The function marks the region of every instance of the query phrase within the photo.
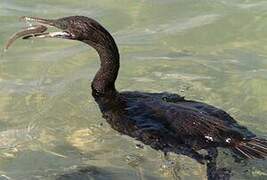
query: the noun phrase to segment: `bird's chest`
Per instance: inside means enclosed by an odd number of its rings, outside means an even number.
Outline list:
[[[150,144],[150,143],[159,141],[160,137],[164,134],[165,129],[162,124],[161,124],[155,120],[152,114],[141,105],[136,104],[132,106],[124,106],[122,110],[117,108],[113,109],[109,109],[108,111],[103,112],[103,116],[113,129],[123,134],[125,134],[142,141],[146,144]]]

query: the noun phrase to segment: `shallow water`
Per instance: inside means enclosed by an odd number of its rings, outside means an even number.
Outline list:
[[[266,16],[267,4],[265,0],[145,0],[138,1],[124,0],[101,0],[97,1],[87,0],[61,0],[57,1],[47,0],[24,1],[18,0],[0,0],[0,46],[3,47],[5,42],[12,33],[22,28],[24,24],[18,21],[19,16],[26,15],[52,18],[79,14],[95,18],[103,24],[114,36],[120,49],[121,57],[121,68],[117,85],[118,90],[139,90],[151,92],[167,91],[181,94],[189,99],[200,100],[224,109],[239,121],[259,135],[266,138],[267,94],[267,21]],[[17,41],[6,53],[2,53],[0,59],[0,180],[11,179],[19,180],[40,179],[97,179],[158,179],[206,179],[206,171],[204,166],[187,157],[172,154],[167,160],[162,154],[146,146],[142,149],[136,148],[137,141],[113,131],[102,117],[95,102],[91,96],[90,83],[99,65],[96,51],[78,42],[46,39],[47,40]],[[256,160],[236,163],[226,151],[220,150],[218,161],[219,167],[225,167],[232,170],[232,179],[267,179],[267,161]]]

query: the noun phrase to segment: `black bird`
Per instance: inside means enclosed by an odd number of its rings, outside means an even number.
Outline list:
[[[199,153],[196,151],[203,149],[211,151],[218,147],[222,147],[230,149],[238,156],[245,159],[253,159],[257,158],[264,159],[267,154],[267,140],[259,138],[245,127],[240,125],[228,114],[224,111],[210,105],[203,103],[185,99],[177,94],[165,93],[148,93],[135,91],[133,92],[118,92],[115,87],[115,83],[118,73],[120,65],[120,58],[117,46],[113,38],[105,28],[93,19],[82,16],[71,16],[57,19],[46,19],[34,17],[21,17],[27,21],[32,21],[43,26],[52,26],[62,30],[59,32],[43,32],[45,28],[38,32],[22,34],[24,39],[32,37],[40,37],[60,38],[72,40],[77,40],[92,46],[99,54],[101,65],[94,78],[91,85],[93,96],[105,118],[112,128],[123,134],[130,136],[157,150],[160,150],[166,153],[170,152],[181,153],[189,156],[201,162],[210,158]]]

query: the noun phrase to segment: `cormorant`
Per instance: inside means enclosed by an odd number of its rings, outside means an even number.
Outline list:
[[[168,93],[149,93],[136,91],[130,92],[119,92],[115,87],[115,83],[118,73],[120,65],[120,55],[116,44],[110,33],[101,25],[96,21],[90,18],[82,16],[71,16],[57,19],[46,19],[34,17],[21,17],[27,21],[32,21],[42,26],[52,26],[60,29],[60,32],[42,32],[46,29],[38,26],[42,31],[33,33],[23,34],[24,39],[32,37],[44,38],[48,37],[53,38],[59,38],[80,41],[89,45],[97,51],[100,58],[101,64],[91,84],[92,94],[100,109],[104,117],[112,128],[123,134],[130,136],[157,150],[160,150],[166,153],[169,152],[181,153],[191,157],[201,162],[210,158],[197,152],[198,150],[205,149],[211,152],[218,147],[228,148],[234,152],[237,156],[247,159],[253,159],[257,158],[264,159],[267,154],[267,142],[264,138],[259,138],[245,127],[240,125],[228,114],[224,111],[205,103],[188,100],[176,94]]]

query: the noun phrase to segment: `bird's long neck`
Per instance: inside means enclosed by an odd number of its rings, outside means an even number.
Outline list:
[[[109,95],[116,93],[115,83],[118,73],[120,64],[119,61],[119,52],[116,44],[114,40],[110,34],[105,30],[102,30],[101,35],[100,37],[99,35],[99,41],[96,43],[91,42],[87,44],[89,44],[93,47],[95,48],[98,53],[101,63],[100,62],[100,67],[95,76],[93,80],[91,85],[94,97]]]

